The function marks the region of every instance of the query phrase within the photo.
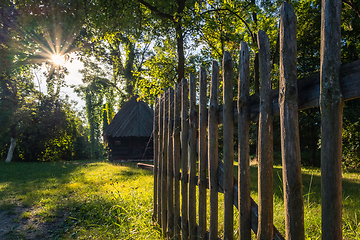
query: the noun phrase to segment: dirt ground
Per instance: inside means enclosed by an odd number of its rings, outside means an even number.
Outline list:
[[[63,213],[63,215],[51,222],[47,222],[39,221],[34,217],[39,209],[32,208],[28,208],[18,205],[13,210],[9,211],[0,211],[0,240],[13,240],[20,239],[33,240],[52,239],[56,238],[56,233],[54,236],[54,233],[59,227],[63,222],[66,216],[66,213]],[[30,212],[30,216],[26,218],[22,217],[23,212]]]

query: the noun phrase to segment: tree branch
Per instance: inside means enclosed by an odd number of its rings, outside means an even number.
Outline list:
[[[172,21],[174,20],[172,15],[161,12],[159,9],[143,0],[137,0],[138,2],[142,4],[147,8],[153,12],[157,15],[166,19],[168,19]]]
[[[236,17],[244,24],[246,28],[249,32],[251,36],[253,42],[256,43],[256,40],[254,35],[250,28],[250,27],[246,21],[237,13],[230,9],[226,8],[219,8],[217,9],[212,9],[207,11],[203,13],[201,13],[201,15],[206,14],[212,12],[227,11],[234,15]]]
[[[348,0],[350,1],[346,0],[343,0],[343,3],[347,4],[348,6],[356,12],[359,18],[360,18],[360,11],[356,4],[355,4],[353,0]]]

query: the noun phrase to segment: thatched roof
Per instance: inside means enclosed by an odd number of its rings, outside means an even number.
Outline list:
[[[104,134],[105,137],[111,136],[112,137],[150,137],[152,133],[153,129],[153,112],[146,103],[140,100],[138,102],[138,96],[134,96],[127,102],[123,106],[114,117],[109,126],[105,129]]]

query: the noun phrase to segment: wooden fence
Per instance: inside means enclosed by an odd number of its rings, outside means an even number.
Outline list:
[[[234,205],[239,211],[239,231],[240,239],[251,239],[251,228],[260,239],[285,239],[273,225],[273,116],[280,114],[281,130],[281,144],[283,173],[286,239],[304,239],[304,213],[301,174],[301,166],[298,119],[298,111],[310,107],[318,106],[321,98],[322,126],[322,144],[326,144],[326,152],[322,151],[322,171],[322,204],[327,207],[322,209],[323,222],[322,227],[323,239],[341,239],[341,135],[342,101],[360,97],[360,61],[340,67],[340,56],[335,45],[340,46],[340,36],[331,36],[336,40],[329,48],[327,44],[330,32],[325,25],[322,30],[321,65],[321,74],[297,81],[296,48],[296,16],[290,4],[284,3],[281,8],[280,29],[280,79],[279,90],[272,90],[270,75],[270,48],[268,36],[262,31],[258,31],[258,40],[260,75],[260,99],[249,95],[249,51],[246,43],[242,42],[240,47],[238,89],[237,103],[233,101],[233,62],[229,53],[224,54],[222,69],[223,75],[223,104],[219,106],[219,67],[215,60],[212,64],[210,98],[209,103],[207,97],[207,78],[205,69],[200,68],[199,85],[199,99],[196,101],[196,81],[194,76],[190,75],[189,82],[185,79],[173,89],[169,89],[156,100],[154,119],[154,219],[160,225],[165,236],[170,239],[218,239],[218,192],[224,193],[224,239],[233,239],[234,234],[233,209]],[[259,119],[258,147],[259,151],[258,182],[258,206],[250,196],[249,135],[249,120],[258,115]],[[234,127],[238,127],[238,177],[235,181],[233,171]],[[218,135],[220,122],[223,127],[223,160],[218,160]],[[329,110],[332,118],[341,124],[332,123],[333,129],[325,129]],[[207,216],[207,198],[210,202],[210,215]],[[329,133],[336,140],[328,141]],[[336,153],[331,152],[329,157],[329,149],[335,149]],[[321,17],[331,19],[332,15]],[[335,73],[328,69],[338,69]],[[339,55],[331,56],[334,52]],[[323,9],[324,15],[328,13]]]

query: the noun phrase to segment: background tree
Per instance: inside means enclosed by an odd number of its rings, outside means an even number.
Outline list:
[[[30,123],[33,118],[41,108],[44,96],[34,90],[34,84],[32,72],[34,68],[39,67],[39,64],[45,62],[50,63],[50,59],[53,54],[64,54],[73,50],[73,44],[76,40],[77,28],[81,22],[79,17],[81,12],[78,1],[75,5],[69,6],[68,2],[56,1],[52,1],[44,3],[29,1],[2,1],[0,4],[0,52],[1,56],[0,63],[0,94],[1,96],[0,107],[4,112],[1,118],[1,129],[0,133],[4,133],[4,136],[11,137],[11,144],[1,145],[2,149],[9,149],[7,161],[10,161],[15,148],[16,140],[23,141],[22,134],[25,131],[26,123]],[[59,101],[58,92],[62,84],[64,69],[58,68],[56,72],[54,64],[48,64],[49,70],[47,76],[49,93],[52,97],[52,103]],[[21,145],[19,141],[18,148],[25,148],[18,151],[17,159],[23,158],[19,152],[26,151],[27,145]],[[53,141],[52,145],[57,144]]]

